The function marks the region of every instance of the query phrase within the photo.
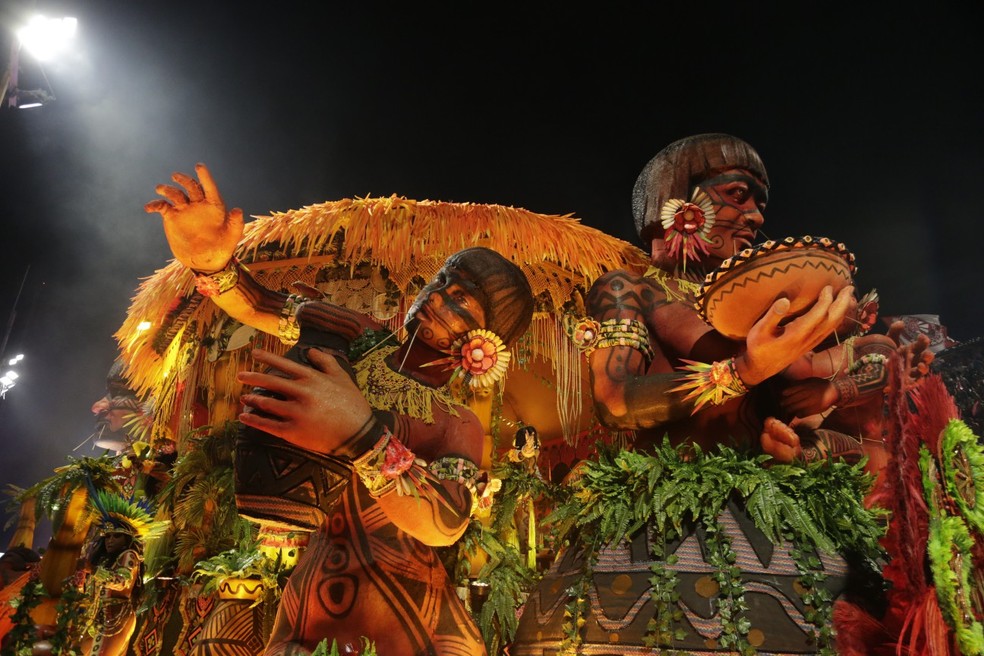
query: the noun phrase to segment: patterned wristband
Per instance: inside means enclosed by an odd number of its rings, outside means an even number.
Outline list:
[[[682,377],[683,383],[669,391],[674,392],[688,392],[683,400],[694,400],[693,414],[709,403],[713,405],[720,405],[733,398],[746,394],[748,389],[737,372],[734,357],[729,359],[708,364],[689,360],[683,360],[686,364],[679,369],[689,372]]]
[[[855,400],[859,394],[859,389],[857,383],[848,375],[841,375],[833,378],[833,383],[838,393],[838,397],[837,405],[845,405]]]
[[[300,327],[296,320],[297,309],[308,299],[298,294],[289,294],[281,309],[278,327],[278,336],[282,343],[288,345],[292,345],[297,342],[300,336]]]
[[[209,274],[205,274],[196,272],[195,277],[195,285],[198,292],[207,297],[215,297],[234,289],[238,283],[240,266],[237,258],[232,258],[222,270]]]

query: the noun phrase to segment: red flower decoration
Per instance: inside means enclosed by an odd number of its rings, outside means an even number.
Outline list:
[[[703,209],[699,206],[690,202],[686,202],[677,209],[673,217],[673,228],[678,232],[690,235],[694,234],[704,226],[706,219]]]
[[[446,364],[455,370],[451,380],[463,375],[470,387],[489,387],[498,381],[505,375],[510,359],[510,354],[500,338],[491,331],[484,329],[474,329],[463,336],[446,352],[450,355],[425,366]]]
[[[869,331],[874,325],[877,319],[879,304],[877,301],[870,301],[858,310],[858,317],[861,331],[865,333]]]
[[[579,319],[573,326],[570,333],[571,338],[574,343],[579,349],[584,350],[591,348],[599,337],[601,328],[599,322],[589,317]]]
[[[385,458],[380,470],[383,476],[388,479],[395,479],[408,470],[414,462],[415,456],[408,448],[395,438],[391,438],[386,447],[385,454]]]
[[[681,259],[685,269],[687,259],[695,260],[709,252],[708,235],[716,219],[712,201],[709,196],[699,188],[695,188],[690,201],[679,199],[668,199],[660,210],[660,222],[665,231],[664,238],[669,255],[675,259]]]

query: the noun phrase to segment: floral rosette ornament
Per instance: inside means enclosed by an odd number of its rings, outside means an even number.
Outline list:
[[[599,338],[601,330],[601,326],[599,322],[590,317],[576,318],[569,315],[565,315],[564,320],[565,331],[576,347],[579,351],[587,353],[593,349]]]
[[[709,243],[708,236],[716,217],[710,197],[701,188],[695,188],[689,202],[681,199],[668,199],[660,210],[660,222],[665,231],[664,236],[667,251],[672,258],[681,260],[685,269],[687,260],[696,260],[709,252]]]
[[[480,388],[490,387],[503,378],[506,372],[511,355],[499,337],[491,331],[484,329],[476,329],[469,332],[452,347],[453,358],[458,359],[458,371],[454,376],[463,375],[471,387]]]

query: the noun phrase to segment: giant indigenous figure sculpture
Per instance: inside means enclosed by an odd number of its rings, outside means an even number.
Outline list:
[[[738,336],[717,331],[694,306],[708,276],[740,255],[752,256],[768,198],[768,177],[759,155],[745,142],[726,134],[704,134],[676,141],[659,152],[642,170],[633,192],[633,210],[640,237],[651,248],[652,266],[644,276],[617,270],[598,279],[587,296],[588,317],[573,325],[571,335],[588,355],[596,412],[605,426],[635,432],[633,449],[583,465],[575,494],[578,506],[560,510],[580,531],[579,539],[560,557],[526,604],[513,654],[550,654],[557,644],[584,654],[645,653],[648,648],[682,649],[690,653],[831,653],[830,604],[818,612],[808,600],[830,599],[844,587],[847,568],[837,549],[857,549],[869,557],[877,553],[877,526],[860,505],[865,485],[859,471],[844,463],[807,474],[745,455],[758,450],[767,417],[781,414],[770,381],[806,357],[842,324],[853,300],[850,255],[828,239],[808,237],[773,242],[771,247],[811,257],[817,247],[843,272],[814,286],[805,298],[778,287],[756,297],[736,293],[738,311],[750,314]],[[834,431],[819,431],[808,437],[818,459],[845,454],[860,458],[860,442]],[[828,495],[826,510],[809,499],[806,481]],[[827,511],[851,517],[858,530],[841,531]]]
[[[534,306],[529,284],[520,269],[491,249],[469,248],[452,256],[431,283],[421,291],[407,316],[408,339],[402,344],[369,317],[322,301],[309,302],[261,287],[231,258],[242,231],[242,212],[227,212],[206,168],[198,166],[199,181],[180,174],[173,176],[183,189],[161,185],[158,190],[167,200],[148,203],[147,210],[161,213],[175,258],[199,272],[199,289],[236,318],[283,337],[300,339],[293,360],[257,349],[253,358],[276,371],[239,373],[239,380],[257,389],[241,398],[251,410],[239,415],[251,445],[265,435],[282,440],[332,469],[332,479],[314,505],[326,516],[320,522],[317,512],[285,517],[285,521],[310,521],[315,532],[284,593],[266,654],[307,654],[324,638],[355,647],[366,637],[383,653],[420,654],[485,653],[480,634],[455,592],[433,547],[453,544],[467,526],[485,434],[476,416],[453,397],[447,386],[453,375],[461,374],[466,385],[489,385],[504,374],[508,355],[505,349],[527,329]],[[277,507],[249,499],[265,520],[276,520]],[[375,342],[350,362],[351,344],[361,337]]]

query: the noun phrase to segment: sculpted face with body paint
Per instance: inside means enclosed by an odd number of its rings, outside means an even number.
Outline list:
[[[710,252],[703,262],[707,266],[718,266],[724,260],[758,242],[758,232],[764,222],[763,214],[768,198],[767,183],[752,172],[742,169],[729,169],[697,185],[708,194],[712,201],[716,216],[713,227],[709,230]]]

